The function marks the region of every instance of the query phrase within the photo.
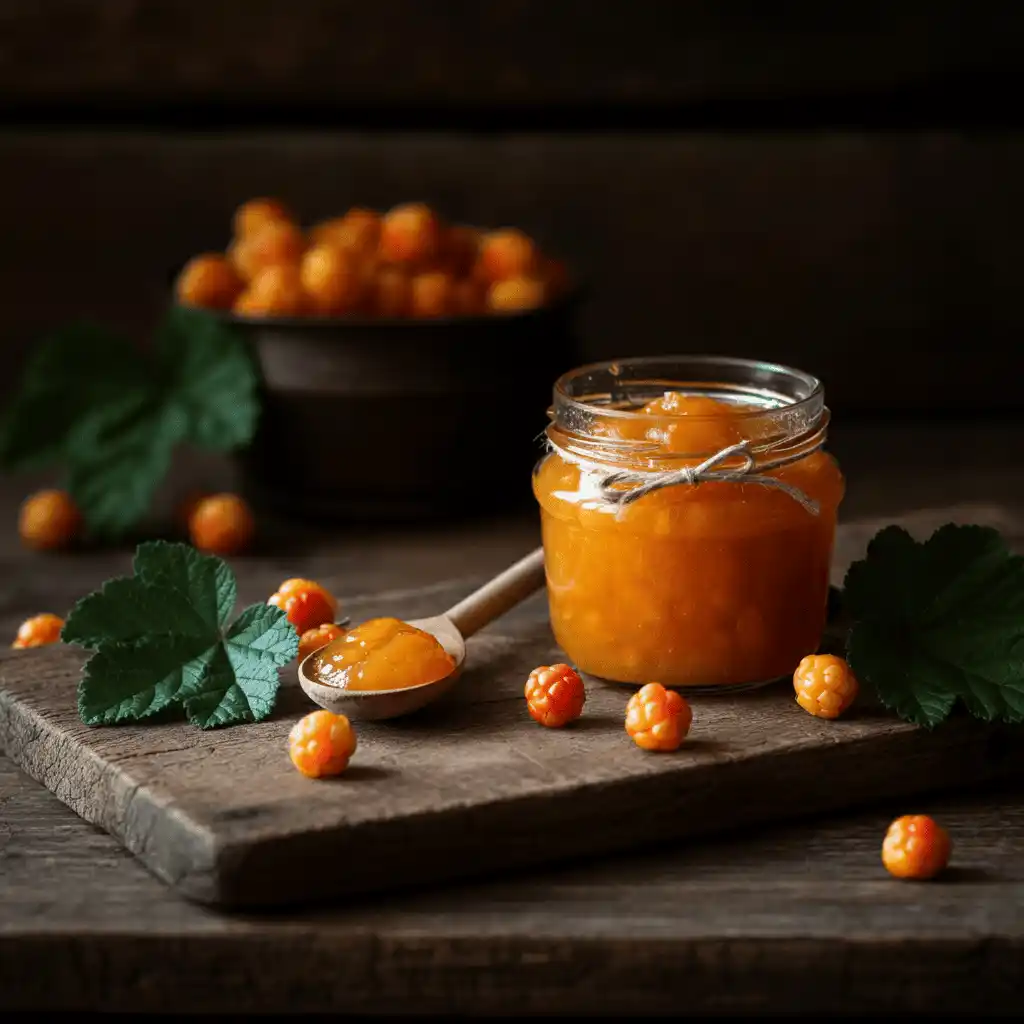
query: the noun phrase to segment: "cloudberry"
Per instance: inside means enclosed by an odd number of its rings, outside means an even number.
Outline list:
[[[311,654],[337,639],[346,632],[343,627],[332,622],[328,622],[301,633],[298,656],[300,662]]]
[[[281,201],[271,198],[256,198],[246,202],[236,210],[233,221],[233,226],[236,237],[251,236],[268,223],[279,222],[292,222],[294,218],[289,210]]]
[[[289,753],[294,766],[305,776],[311,778],[338,775],[346,769],[357,747],[356,734],[347,717],[324,710],[317,710],[307,715],[294,725],[289,734]]]
[[[512,313],[535,309],[544,305],[546,300],[546,291],[544,282],[533,278],[523,277],[514,277],[495,282],[490,288],[487,295],[488,308],[493,312],[504,313]]]
[[[385,262],[422,263],[434,257],[439,250],[441,239],[441,226],[437,217],[429,207],[422,203],[407,203],[394,207],[385,214],[381,221],[378,248],[379,255]]]
[[[189,261],[178,276],[175,286],[178,301],[186,305],[229,310],[243,291],[244,283],[236,269],[225,256],[218,254],[202,254]]]
[[[30,618],[24,621],[19,628],[15,639],[11,646],[15,648],[30,648],[58,642],[64,623],[63,619],[52,613],[44,613]]]
[[[907,879],[931,879],[947,866],[951,850],[951,843],[948,832],[927,815],[907,815],[898,818],[889,825],[882,847],[882,861],[887,870],[895,877]]]
[[[238,496],[230,493],[221,493],[203,498],[197,502],[189,518],[189,532],[192,543],[200,551],[220,555],[230,555],[241,551],[248,547],[254,535],[255,527],[253,516],[246,502]]]
[[[647,751],[675,751],[688,733],[692,723],[692,709],[686,700],[676,691],[667,689],[659,683],[653,682],[644,686],[631,697],[627,705],[625,720],[625,730],[638,746]]]
[[[483,270],[488,280],[492,282],[513,278],[531,276],[537,266],[538,260],[537,250],[532,240],[521,230],[513,228],[504,228],[484,234],[480,243],[479,258]]]
[[[25,546],[39,550],[54,550],[66,547],[77,537],[82,525],[82,518],[78,508],[66,492],[52,489],[38,492],[28,497],[22,504],[19,515],[19,533]]]
[[[311,580],[300,578],[292,578],[282,582],[275,593],[269,598],[267,603],[282,609],[300,636],[324,624],[334,622],[337,614],[338,603],[335,597],[321,585]]]
[[[797,703],[812,716],[828,719],[836,719],[852,704],[858,693],[858,682],[846,661],[838,656],[827,654],[805,656],[795,671],[793,679]]]
[[[584,685],[578,673],[568,665],[560,663],[550,666],[542,666],[532,670],[525,686],[525,695],[529,712],[533,719],[546,727],[559,728],[580,717],[585,703],[585,692]]]

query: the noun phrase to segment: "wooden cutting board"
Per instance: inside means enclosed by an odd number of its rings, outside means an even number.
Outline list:
[[[470,641],[466,673],[449,698],[413,718],[358,726],[360,747],[349,771],[337,779],[310,781],[297,774],[287,757],[286,736],[293,722],[311,708],[289,669],[275,716],[259,724],[208,733],[178,722],[100,729],[84,727],[77,718],[74,692],[85,655],[63,646],[0,653],[0,744],[14,761],[87,820],[109,831],[179,893],[201,902],[235,907],[283,904],[466,876],[634,847],[931,790],[978,783],[1024,769],[1024,745],[1008,731],[958,719],[931,733],[906,724],[866,701],[837,723],[813,719],[798,707],[787,684],[744,695],[694,698],[694,725],[685,747],[675,754],[644,754],[625,735],[622,716],[631,689],[590,683],[585,717],[569,730],[544,730],[527,716],[523,684],[532,667],[562,659],[548,629],[542,594]],[[468,590],[465,582],[348,603],[354,618],[386,613],[412,618],[441,610]],[[875,529],[873,524],[845,530],[837,546],[837,577]],[[910,521],[919,535],[952,517],[940,511]]]

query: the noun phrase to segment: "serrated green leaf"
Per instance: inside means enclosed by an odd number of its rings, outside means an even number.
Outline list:
[[[79,684],[79,714],[88,725],[104,725],[147,717],[172,705],[182,706],[191,721],[205,728],[262,720],[272,711],[279,683],[278,669],[297,655],[298,635],[282,610],[262,603],[250,606],[225,630],[236,596],[236,580],[222,559],[200,554],[187,545],[157,541],[140,545],[135,553],[134,576],[108,581],[100,590],[82,599],[69,616],[61,638],[96,649]]]
[[[219,648],[209,646],[202,637],[154,637],[135,645],[104,644],[86,663],[78,688],[78,706],[81,719],[87,725],[112,725],[127,721],[141,720],[165,709],[178,700],[183,690],[194,693],[208,673],[207,663]]]
[[[261,721],[273,711],[278,687],[278,669],[297,655],[299,637],[282,610],[268,605],[253,605],[245,610],[228,632],[225,643],[213,661],[202,693],[185,700],[185,709],[190,721],[205,729],[243,722]]]
[[[986,721],[1024,722],[1024,559],[1012,554],[997,531],[985,527],[950,525],[940,528],[922,545],[896,527],[881,531],[869,546],[866,557],[848,570],[842,599],[854,621],[848,641],[849,661],[856,675],[875,688],[882,702],[908,720],[931,728],[947,717],[959,699],[971,714]]]
[[[247,443],[253,437],[259,410],[255,366],[244,339],[240,334],[205,311],[186,307],[175,307],[168,314],[158,331],[157,346],[168,377],[170,394],[184,412],[188,428],[187,439],[202,447],[217,451],[229,451]]]
[[[63,642],[93,649],[110,644],[136,645],[163,636],[179,636],[204,639],[209,643],[217,628],[216,620],[211,626],[202,613],[178,592],[152,585],[137,576],[111,579],[101,589],[79,600],[67,618],[61,634]]]
[[[137,576],[152,586],[172,590],[181,596],[200,617],[211,632],[226,624],[234,608],[237,598],[237,582],[228,565],[218,557],[202,554],[191,546],[158,540],[138,545],[133,568]]]

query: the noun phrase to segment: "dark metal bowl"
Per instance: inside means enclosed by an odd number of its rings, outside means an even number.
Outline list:
[[[263,410],[255,442],[241,455],[247,491],[253,500],[283,512],[321,519],[394,520],[497,512],[530,499],[530,472],[538,456],[554,379],[578,363],[573,325],[579,290],[544,308],[518,314],[420,320],[353,317],[260,319],[221,315],[251,343],[261,375]]]

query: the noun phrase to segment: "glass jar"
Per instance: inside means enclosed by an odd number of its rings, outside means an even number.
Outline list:
[[[844,480],[835,460],[823,451],[829,417],[820,380],[785,366],[725,357],[696,356],[633,359],[589,365],[565,374],[555,384],[547,438],[549,452],[535,467],[532,486],[540,506],[551,622],[556,640],[580,671],[611,681],[634,684],[651,682],[694,690],[758,686],[791,674],[802,658],[818,649],[826,622],[831,555]]]

